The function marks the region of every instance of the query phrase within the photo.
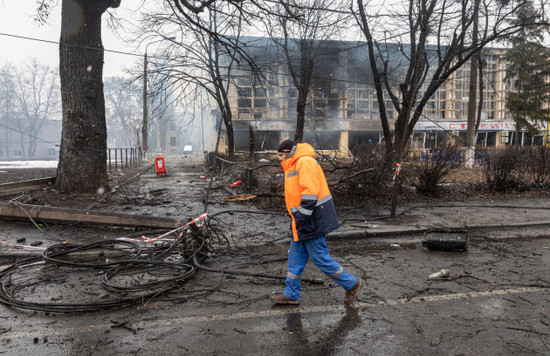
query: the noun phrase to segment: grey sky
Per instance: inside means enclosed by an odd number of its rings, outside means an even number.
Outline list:
[[[41,64],[57,67],[59,62],[57,41],[59,41],[61,21],[61,4],[54,8],[49,24],[40,26],[32,20],[36,5],[35,0],[0,0],[0,58],[0,67],[9,62],[17,65],[31,57],[36,57]],[[105,52],[104,76],[122,75],[124,67],[131,67],[133,63],[142,61],[141,57]],[[123,52],[135,52],[134,48],[127,45],[121,40],[104,24],[102,31],[103,42],[105,49]],[[132,8],[137,1],[128,0],[122,2],[121,7],[113,10],[128,19],[132,17]],[[50,43],[20,38],[13,36],[22,36],[55,43]]]

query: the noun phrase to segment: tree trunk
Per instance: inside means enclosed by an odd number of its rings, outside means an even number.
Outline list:
[[[5,158],[9,158],[10,156],[10,147],[9,143],[10,139],[10,132],[11,130],[6,129],[5,132],[5,141],[4,139],[5,145]],[[6,94],[6,109],[4,117],[5,119],[5,123],[9,128],[10,124],[10,119],[9,121],[10,115],[10,109],[9,111],[10,105],[10,100],[9,102],[8,97]],[[0,150],[1,152],[1,147]]]
[[[465,166],[473,169],[475,157],[475,150],[477,129],[476,120],[477,107],[476,103],[477,95],[477,69],[480,55],[477,51],[471,58],[470,63],[469,99],[467,117],[468,122],[466,136]],[[473,29],[472,34],[473,40],[473,44],[477,46],[478,26],[478,17],[480,0],[475,0],[473,19]]]
[[[307,93],[308,92],[304,93],[300,90],[298,90],[298,97],[296,111],[297,109],[297,114],[296,129],[294,137],[294,141],[299,143],[303,141],[304,128],[305,122],[305,109],[306,105]]]
[[[235,157],[234,156],[235,150],[234,133],[232,121],[232,114],[230,113],[225,115],[224,114],[224,119],[226,130],[227,135],[228,155],[231,158]]]
[[[294,78],[293,80],[298,91],[297,110],[297,114],[296,129],[294,139],[295,142],[302,142],[303,140],[305,121],[307,98],[310,88],[311,80],[315,63],[315,59],[311,51],[311,43],[308,41],[300,41],[300,74],[299,78]]]
[[[111,0],[62,0],[62,21],[60,43],[60,73],[63,119],[63,125],[56,183],[57,190],[79,193],[96,193],[99,189],[108,190],[106,158],[107,139],[103,85],[102,79],[104,55],[101,36],[101,17],[108,7],[117,7],[119,2]]]
[[[10,139],[10,130],[5,130],[5,158],[9,158],[11,154],[10,151],[10,147],[9,143]],[[8,123],[7,119],[6,122]]]
[[[400,128],[396,124],[395,141],[393,147],[396,149],[393,152],[387,151],[387,158],[392,162],[396,163],[394,167],[394,176],[392,197],[391,204],[391,210],[390,214],[391,218],[395,218],[397,209],[398,197],[403,183],[401,177],[400,172],[403,160],[404,152],[407,139],[408,135],[405,127]]]
[[[25,139],[26,137],[22,131],[21,130],[20,137],[20,142],[21,154],[20,156],[23,160],[23,158],[27,158],[26,154]]]
[[[255,132],[253,126],[249,124],[249,164],[254,164],[255,160]]]
[[[30,138],[28,150],[28,156],[29,158],[33,158],[35,156],[36,152],[37,141],[35,137],[37,136],[34,136]]]

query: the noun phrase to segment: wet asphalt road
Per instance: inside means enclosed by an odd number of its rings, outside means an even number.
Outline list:
[[[549,290],[548,271],[550,264],[550,239],[492,241],[480,233],[472,238],[469,252],[428,252],[418,244],[404,248],[396,245],[387,250],[374,251],[362,242],[331,243],[333,254],[345,268],[358,275],[366,282],[358,301],[351,307],[345,307],[342,302],[344,294],[340,287],[327,280],[321,285],[304,283],[300,307],[273,306],[268,298],[271,294],[282,292],[282,282],[266,279],[240,276],[220,278],[217,274],[201,271],[188,284],[189,289],[219,287],[216,292],[200,298],[178,303],[155,301],[113,311],[71,314],[57,314],[16,310],[5,306],[0,307],[0,355],[42,354],[47,355],[264,355],[491,355],[548,354],[550,343]],[[283,247],[271,247],[241,252],[222,258],[223,265],[242,266],[249,271],[281,273],[285,268]],[[448,268],[452,280],[427,281],[427,276],[439,268]],[[322,277],[316,269],[308,265],[304,277]],[[46,300],[56,293],[50,289],[51,296],[43,295]]]

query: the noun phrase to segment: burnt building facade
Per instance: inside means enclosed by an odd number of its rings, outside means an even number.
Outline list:
[[[378,104],[369,64],[367,48],[365,42],[325,41],[316,47],[315,61],[310,89],[307,101],[304,140],[318,149],[345,152],[353,151],[357,145],[380,142],[383,137]],[[296,106],[298,94],[282,51],[272,40],[265,38],[244,38],[246,50],[257,65],[255,69],[244,61],[239,61],[239,67],[233,71],[233,84],[229,92],[235,134],[236,150],[248,151],[251,126],[254,131],[256,151],[274,151],[281,140],[292,138],[296,127]],[[432,96],[426,106],[410,140],[410,149],[425,149],[450,136],[463,137],[466,131],[470,64],[467,63],[452,75]],[[484,65],[483,85],[484,89],[478,144],[484,146],[500,146],[512,143],[516,128],[505,102],[507,93],[514,89],[505,78],[504,50],[488,48],[482,54]],[[546,144],[546,124],[540,124],[540,136],[530,137],[527,132],[521,132],[520,143],[525,144]],[[398,115],[388,99],[386,105],[390,128]],[[396,43],[394,75],[400,77],[399,56]],[[299,62],[298,50],[290,48],[294,54]]]

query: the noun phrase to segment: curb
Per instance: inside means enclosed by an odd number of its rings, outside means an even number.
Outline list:
[[[550,220],[542,220],[544,221],[523,222],[504,224],[491,224],[460,226],[434,226],[404,227],[395,225],[383,226],[379,226],[375,228],[369,228],[353,230],[345,230],[332,232],[329,234],[330,239],[347,240],[374,237],[385,237],[407,235],[414,235],[423,234],[432,230],[447,230],[451,231],[470,230],[495,229],[520,228],[525,227],[546,226],[550,226]]]

